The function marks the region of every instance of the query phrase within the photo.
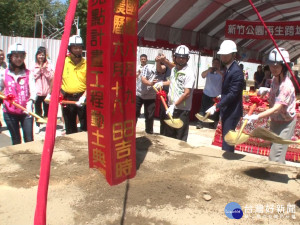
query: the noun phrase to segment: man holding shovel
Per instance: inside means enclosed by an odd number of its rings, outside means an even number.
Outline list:
[[[169,81],[159,82],[154,87],[158,89],[164,85],[169,85],[168,100],[169,107],[166,112],[167,114],[170,113],[173,117],[175,122],[178,118],[183,122],[183,126],[179,128],[175,128],[170,126],[166,127],[166,131],[165,132],[166,136],[174,138],[185,141],[187,141],[189,129],[189,125],[190,111],[191,109],[193,92],[195,80],[195,75],[191,67],[189,67],[187,63],[189,59],[189,50],[185,45],[181,45],[176,48],[174,55],[174,60],[176,67],[172,68],[170,77]]]
[[[235,130],[238,123],[243,115],[243,107],[242,98],[244,78],[243,72],[238,64],[235,60],[237,49],[236,44],[231,40],[224,40],[221,45],[219,50],[217,54],[220,54],[221,61],[226,67],[226,71],[223,79],[221,95],[221,99],[219,103],[209,108],[206,112],[213,116],[217,109],[220,109],[220,113],[222,124],[222,139],[223,137],[222,146],[222,150],[232,152],[234,152],[234,146],[229,145],[225,142],[224,138],[229,130]]]

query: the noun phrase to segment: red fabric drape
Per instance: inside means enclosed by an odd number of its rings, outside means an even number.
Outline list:
[[[282,54],[279,50],[279,48],[270,31],[266,25],[263,19],[251,0],[249,0],[249,2],[256,13],[258,17],[262,23],[268,34],[275,46],[278,51],[283,59],[286,65],[294,80],[297,85],[297,86],[300,91],[300,86],[290,67],[288,63],[285,60],[285,59]]]
[[[41,160],[40,176],[37,194],[37,200],[35,212],[34,223],[36,225],[42,225],[46,224],[47,197],[49,181],[51,160],[54,147],[56,131],[57,119],[58,103],[64,65],[65,58],[67,51],[68,43],[75,13],[78,0],[71,0],[65,19],[65,28],[64,33],[62,37],[61,44],[57,61],[55,72],[52,92],[48,115],[48,120],[46,129],[45,140],[42,153]]]

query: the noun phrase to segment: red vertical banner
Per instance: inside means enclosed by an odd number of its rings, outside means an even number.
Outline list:
[[[87,109],[88,131],[89,163],[90,168],[96,168],[103,174],[110,185],[115,185],[135,176],[136,172],[135,119],[136,61],[137,37],[137,24],[138,0],[88,0],[87,37]]]

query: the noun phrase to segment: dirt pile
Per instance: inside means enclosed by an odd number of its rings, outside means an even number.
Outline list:
[[[235,154],[229,154],[210,147],[192,147],[186,143],[176,140],[157,135],[145,135],[138,131],[136,140],[137,148],[137,174],[135,178],[116,186],[109,186],[102,175],[96,171],[88,168],[87,134],[81,133],[57,138],[51,169],[51,176],[48,197],[47,224],[199,224],[262,224],[299,224],[300,212],[300,183],[298,175],[299,168],[267,162],[265,159]],[[40,162],[40,154],[42,150],[42,140],[22,145],[8,147],[0,149],[0,220],[2,224],[32,224],[34,215]],[[238,202],[244,211],[244,216],[239,220],[231,221],[224,213],[225,206],[231,202]],[[288,203],[296,208],[294,213],[287,213],[287,208]],[[283,206],[286,212],[280,214],[276,211],[276,206]],[[274,206],[274,213],[266,212],[267,206]],[[282,214],[289,215],[289,218],[273,218]],[[263,206],[263,213],[254,210],[259,206]],[[249,212],[251,206],[253,212]],[[296,219],[291,218],[294,214]],[[246,214],[245,209],[249,209]]]

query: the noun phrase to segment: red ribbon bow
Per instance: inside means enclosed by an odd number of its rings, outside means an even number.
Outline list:
[[[264,105],[263,104],[263,100],[260,98],[256,96],[251,96],[250,98],[250,102],[257,105],[258,106]]]
[[[12,94],[9,94],[3,99],[9,102],[9,106],[11,106],[12,102],[14,102],[15,98],[16,97]]]
[[[213,99],[213,100],[216,104],[220,102],[220,98],[216,97],[214,98]]]
[[[167,99],[166,96],[166,92],[163,90],[161,90],[157,92],[158,97],[159,96],[162,96],[166,102]]]
[[[61,102],[64,100],[64,96],[61,94],[60,93],[58,101],[61,106],[66,107],[66,105]]]

